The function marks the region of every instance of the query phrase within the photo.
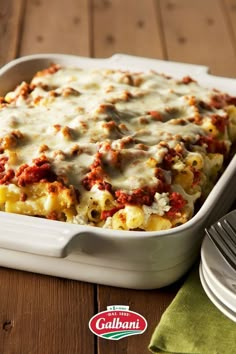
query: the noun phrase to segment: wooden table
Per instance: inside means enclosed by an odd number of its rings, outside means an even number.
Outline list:
[[[96,57],[108,57],[115,53],[125,53],[148,57],[208,65],[213,74],[232,77],[236,76],[236,0],[200,0],[196,1],[182,0],[38,0],[0,0],[0,66],[16,57],[34,53],[51,52],[74,54]],[[152,333],[163,312],[175,295],[180,285],[176,284],[161,290],[143,291],[127,290],[56,278],[1,268],[0,273],[0,354],[27,354],[31,353],[48,354],[60,353],[65,354],[135,354],[149,353],[147,347]],[[119,341],[100,340],[88,330],[88,321],[96,312],[105,310],[107,305],[112,304],[129,305],[132,310],[140,313],[148,320],[148,328],[145,334],[126,338]]]

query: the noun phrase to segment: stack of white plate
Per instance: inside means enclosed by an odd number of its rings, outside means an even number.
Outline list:
[[[236,271],[232,269],[230,265],[226,262],[218,250],[211,240],[206,236],[203,242],[201,250],[200,275],[200,279],[203,287],[207,295],[214,305],[223,313],[232,320],[236,322]]]

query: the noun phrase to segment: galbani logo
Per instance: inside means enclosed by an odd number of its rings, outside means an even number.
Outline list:
[[[142,334],[147,328],[147,322],[145,318],[139,314],[135,312],[129,310],[129,306],[117,305],[108,306],[106,311],[101,312],[97,314],[90,319],[89,326],[90,330],[96,335],[103,338],[113,340],[118,340],[128,336]]]

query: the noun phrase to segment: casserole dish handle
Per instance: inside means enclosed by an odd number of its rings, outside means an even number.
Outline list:
[[[83,226],[79,226],[63,222],[50,220],[50,224],[47,219],[42,219],[35,217],[8,213],[6,212],[0,212],[0,248],[46,256],[64,258],[67,254],[67,249],[72,239],[79,234],[83,234]]]

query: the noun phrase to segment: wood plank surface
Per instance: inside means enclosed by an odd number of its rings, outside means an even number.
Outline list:
[[[210,69],[212,73],[223,76],[230,76],[235,77],[236,73],[235,56],[235,50],[229,26],[227,22],[221,0],[200,0],[196,1],[182,0],[161,0],[161,14],[166,48],[168,59],[176,61],[207,65]]]
[[[23,0],[9,0],[7,1],[0,1],[0,67],[9,61],[13,59],[17,55],[19,39],[19,35],[22,22],[23,8]]]
[[[231,36],[231,40],[234,46],[235,53],[236,51],[236,0],[222,0],[222,8],[225,14],[226,19],[229,29]]]
[[[26,2],[24,23],[21,43],[20,48],[20,55],[24,55],[36,53],[60,53],[75,54],[85,56],[90,56],[90,27],[89,4],[89,0],[59,0],[27,0]]]
[[[157,10],[158,6],[158,1],[154,0],[139,1],[133,0],[126,1],[118,0],[93,0],[93,55],[96,57],[109,57],[115,53],[123,53],[147,57],[162,58],[164,57],[162,42],[162,33],[159,19],[159,15]]]
[[[94,347],[94,336],[89,332],[87,324],[94,311],[94,297],[93,286],[90,284],[47,276],[0,268],[0,300],[0,353],[5,354],[50,354],[59,353],[63,354],[84,353],[93,353]]]

